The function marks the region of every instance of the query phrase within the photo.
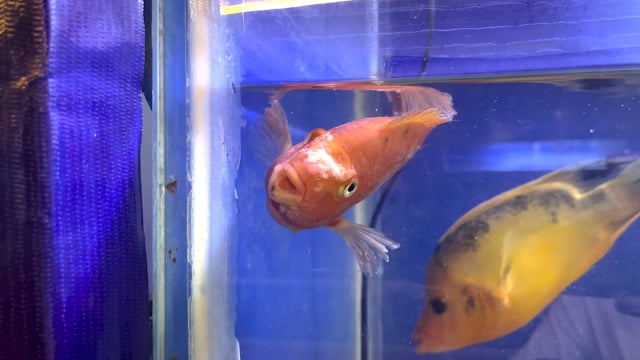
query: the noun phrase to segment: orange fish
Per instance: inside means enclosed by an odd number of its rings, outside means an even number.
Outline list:
[[[279,154],[266,173],[265,181],[268,211],[277,222],[293,231],[323,227],[328,227],[339,234],[353,250],[362,271],[368,275],[378,272],[380,258],[388,261],[388,249],[398,249],[399,244],[373,229],[344,219],[343,214],[351,207],[367,197],[402,167],[417,151],[430,131],[439,124],[451,121],[455,114],[450,95],[431,88],[412,86],[381,86],[377,88],[373,85],[373,90],[386,91],[393,104],[394,112],[397,116],[365,118],[347,123],[328,130],[313,129],[302,142],[292,145],[286,116],[278,101],[284,92],[276,93],[270,100],[271,106],[265,110],[264,132]],[[343,89],[370,90],[372,85],[351,85]]]

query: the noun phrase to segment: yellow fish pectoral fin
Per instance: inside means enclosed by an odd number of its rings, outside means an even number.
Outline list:
[[[499,303],[505,307],[509,307],[510,305],[510,291],[509,287],[503,286],[496,288],[493,293],[494,297],[499,300]]]
[[[513,288],[513,283],[511,275],[511,269],[512,261],[510,258],[507,262],[506,260],[505,263],[501,269],[500,275],[500,279],[496,288],[493,293],[495,298],[499,299],[500,303],[507,308],[510,304],[510,300],[511,292]]]
[[[508,307],[510,304],[511,294],[513,287],[513,280],[512,273],[514,260],[513,255],[514,244],[513,243],[515,240],[513,236],[509,234],[505,234],[505,241],[500,246],[500,264],[498,278],[495,288],[492,295],[497,299],[502,306]]]

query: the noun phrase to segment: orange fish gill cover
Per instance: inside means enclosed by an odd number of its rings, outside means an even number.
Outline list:
[[[433,128],[443,123],[451,121],[456,112],[453,108],[450,95],[428,87],[363,84],[330,84],[326,85],[298,86],[279,89],[271,97],[260,130],[265,140],[261,150],[261,157],[272,161],[265,177],[268,210],[276,222],[293,231],[323,227],[328,227],[340,235],[347,243],[354,253],[361,269],[366,275],[376,274],[381,268],[380,260],[389,261],[388,249],[397,249],[400,245],[372,228],[346,220],[342,216],[348,209],[371,194],[410,160]],[[311,131],[303,141],[297,144],[292,144],[286,116],[278,100],[288,91],[305,88],[344,90],[372,90],[385,92],[393,107],[393,116],[364,118],[347,123],[328,130],[318,129]]]

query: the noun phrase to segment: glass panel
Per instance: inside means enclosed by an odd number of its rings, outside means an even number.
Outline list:
[[[634,1],[548,2],[508,1],[350,1],[326,3],[265,1],[225,2],[191,0],[184,8],[162,0],[156,8],[156,165],[156,202],[154,325],[156,358],[273,359],[417,359],[414,333],[422,311],[455,313],[452,306],[425,296],[425,288],[441,280],[449,290],[463,282],[466,290],[482,288],[501,301],[487,308],[481,300],[464,298],[469,310],[484,309],[479,321],[453,319],[431,332],[458,339],[451,344],[442,339],[429,349],[457,348],[432,357],[445,359],[632,358],[639,347],[633,339],[640,331],[640,283],[635,268],[638,208],[633,208],[637,179],[621,177],[622,169],[635,169],[615,156],[632,156],[640,151],[640,76],[640,4]],[[329,129],[364,117],[399,116],[384,92],[367,89],[381,84],[430,86],[451,95],[457,114],[452,121],[436,126],[410,161],[371,195],[345,212],[344,218],[376,229],[400,244],[377,276],[363,277],[353,252],[338,234],[327,227],[292,231],[276,222],[267,209],[266,175],[272,162],[260,159],[269,142],[261,131],[272,94],[283,85],[290,88],[280,99],[294,145],[304,140],[314,128]],[[426,271],[440,240],[459,219],[483,202],[561,168],[584,166],[557,185],[577,201],[593,188],[592,205],[548,212],[546,227],[538,224],[539,213],[511,222],[492,244],[464,262],[448,256],[451,268],[472,264],[467,274],[445,281]],[[542,311],[525,310],[517,316],[495,309],[532,305],[531,297],[516,298],[518,294],[541,294],[543,286],[521,285],[532,279],[559,279]],[[517,325],[498,333],[498,323],[519,320]],[[559,220],[575,225],[560,232],[554,226]],[[590,261],[596,265],[579,270],[569,281],[566,275]],[[494,338],[475,341],[471,331]],[[518,240],[539,233],[526,246]],[[353,132],[353,140],[371,128]],[[466,330],[450,330],[460,322]],[[344,86],[350,80],[366,85]],[[379,162],[386,152],[370,159]],[[364,144],[362,153],[373,151]]]
[[[229,26],[236,40],[243,80],[247,84],[310,81],[339,81],[359,79],[434,78],[452,78],[522,76],[561,71],[563,78],[577,71],[605,69],[609,71],[637,66],[640,55],[640,3],[632,0],[623,2],[612,0],[556,2],[457,0],[442,1],[390,0],[364,0],[244,14],[230,16]]]

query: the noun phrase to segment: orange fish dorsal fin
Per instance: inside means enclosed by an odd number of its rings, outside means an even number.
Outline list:
[[[416,111],[415,111],[405,115],[396,117],[387,125],[392,128],[399,127],[405,127],[410,128],[414,126],[422,126],[430,128],[433,128],[443,123],[451,121],[451,118],[442,113],[438,108],[428,108]]]
[[[265,163],[269,163],[274,160],[282,153],[286,150],[293,146],[285,112],[276,98],[270,98],[270,107],[265,109],[264,120],[259,125],[257,129],[263,140],[256,145],[258,155]]]
[[[305,144],[326,133],[327,131],[324,129],[320,128],[316,128],[309,132],[304,141]]]
[[[410,85],[398,85],[378,83],[338,83],[308,84],[299,84],[285,85],[273,91],[273,99],[280,99],[286,93],[293,90],[316,89],[323,89],[357,91],[377,91],[386,93],[388,100],[391,102],[394,116],[401,116],[422,109],[435,107],[440,109],[448,117],[453,117],[456,113],[452,105],[452,98],[450,94],[429,87]]]

